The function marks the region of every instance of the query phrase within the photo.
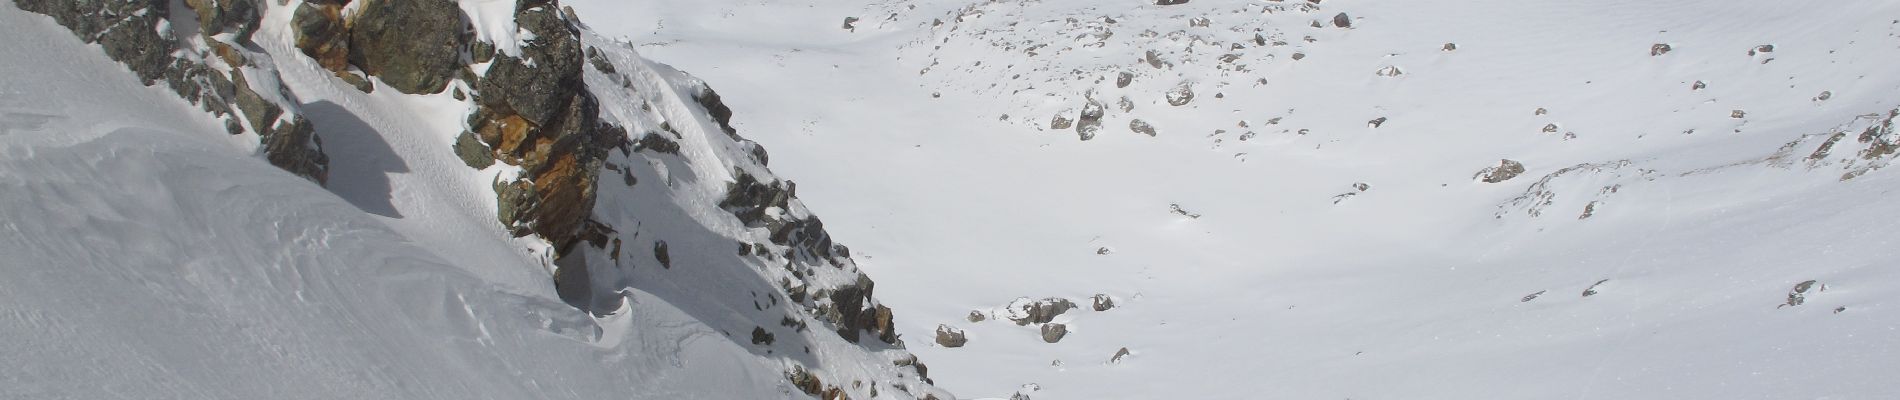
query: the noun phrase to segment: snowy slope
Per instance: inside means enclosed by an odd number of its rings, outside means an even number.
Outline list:
[[[468,168],[451,149],[473,104],[450,92],[410,96],[384,86],[363,94],[297,51],[289,24],[295,6],[271,3],[254,39],[302,110],[315,124],[331,166],[326,187],[272,167],[258,152],[257,135],[228,135],[222,123],[164,88],[143,86],[130,72],[46,17],[0,5],[0,26],[11,42],[0,53],[0,252],[8,258],[0,267],[0,359],[0,398],[272,398],[503,399],[562,398],[741,399],[810,397],[792,381],[801,370],[823,380],[821,388],[864,398],[949,397],[920,376],[922,365],[899,345],[847,341],[819,314],[825,300],[788,303],[781,285],[799,267],[799,289],[830,289],[859,274],[848,262],[813,272],[812,260],[766,256],[770,232],[746,226],[718,204],[739,170],[770,183],[777,178],[746,154],[743,139],[725,134],[689,93],[703,84],[681,72],[645,60],[626,46],[583,34],[618,73],[589,69],[586,78],[610,122],[639,134],[665,125],[677,135],[678,154],[616,152],[612,168],[637,177],[604,179],[593,214],[618,228],[612,260],[602,248],[585,254],[589,262],[615,266],[595,269],[595,287],[616,294],[591,314],[563,301],[555,292],[549,245],[537,236],[514,237],[497,222],[493,181],[510,167]],[[468,1],[461,5],[489,39],[513,44],[512,1]],[[653,260],[657,241],[671,241],[669,267]],[[734,256],[740,242],[759,242],[760,257]],[[620,262],[618,243],[624,239],[639,261]],[[810,216],[794,199],[786,215]],[[760,332],[776,338],[760,345]]]
[[[945,387],[963,396],[1055,398],[1887,398],[1900,390],[1888,377],[1896,370],[1893,249],[1895,179],[1888,170],[1891,112],[1900,105],[1895,4],[1869,1],[1813,6],[1768,1],[1542,2],[1197,1],[1167,7],[1147,2],[914,0],[793,3],[730,0],[696,2],[576,1],[583,13],[624,18],[596,28],[642,43],[642,51],[723,83],[738,126],[775,151],[775,168],[803,182],[803,194],[881,283],[884,301],[910,316],[899,324],[906,337],[931,337],[941,323],[967,332],[965,347],[916,347]],[[1117,299],[1118,309],[1070,311],[1054,319],[1072,331],[1058,343],[1044,343],[1037,328],[998,320],[1015,299],[1062,296],[1084,304],[1097,293]],[[1101,129],[1085,142],[1073,126],[1092,97],[1104,107]],[[1505,158],[1524,165],[1522,175],[1491,184],[1477,176]],[[1184,106],[1169,105],[1167,93],[1180,86],[1196,93]],[[1153,137],[1129,129],[1136,118],[1155,128]],[[1109,358],[1124,346],[1132,353],[1117,364]],[[1812,279],[1796,306],[1790,294]]]

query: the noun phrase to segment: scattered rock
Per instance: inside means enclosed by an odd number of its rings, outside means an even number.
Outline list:
[[[855,31],[855,27],[854,24],[859,21],[859,17],[846,17],[843,21],[842,28],[851,31]]]
[[[1120,72],[1117,77],[1116,84],[1117,88],[1125,88],[1131,84],[1135,75],[1130,72]]]
[[[663,268],[670,269],[671,265],[670,260],[671,262],[668,246],[665,241],[656,241],[653,249],[654,257],[663,267]]]
[[[1378,128],[1389,119],[1385,117],[1379,117],[1368,121],[1368,126],[1371,128]]]
[[[1189,2],[1189,0],[1155,0],[1155,4],[1161,6],[1174,5],[1185,4]]]
[[[1136,107],[1132,100],[1125,96],[1124,96],[1119,99],[1117,103],[1117,107],[1124,113],[1131,112]]]
[[[1063,115],[1067,113],[1066,110],[1053,116],[1050,126],[1051,130],[1062,130],[1071,128],[1073,125],[1073,121]]]
[[[766,331],[763,327],[755,327],[751,334],[751,340],[754,345],[764,345],[769,346],[775,342],[775,335]]]
[[[1548,291],[1539,291],[1534,293],[1527,295],[1521,298],[1520,302],[1528,302],[1534,300]]]
[[[1189,104],[1194,99],[1195,95],[1192,89],[1191,84],[1187,82],[1183,82],[1170,90],[1165,94],[1166,99],[1169,104],[1173,106],[1183,106]]]
[[[1736,119],[1741,119],[1746,117],[1746,111],[1737,109],[1731,111],[1731,118]]]
[[[1352,25],[1351,18],[1347,14],[1342,12],[1334,16],[1331,23],[1336,27],[1341,28],[1350,28]]]
[[[1547,133],[1555,133],[1559,131],[1560,127],[1554,123],[1550,123],[1542,128],[1542,132]]]
[[[948,348],[956,348],[964,346],[968,341],[966,333],[963,330],[940,324],[936,331],[935,342],[939,345]]]
[[[1601,204],[1601,201],[1590,201],[1584,208],[1578,219],[1581,220],[1587,219],[1593,216]]]
[[[1113,309],[1116,305],[1112,297],[1106,294],[1098,294],[1092,297],[1092,309],[1099,312]]]
[[[972,310],[966,317],[967,320],[972,323],[981,322],[987,319],[987,315],[980,311],[976,310]]]
[[[1816,280],[1807,280],[1796,285],[1790,290],[1787,296],[1787,302],[1780,306],[1786,307],[1799,306],[1805,303],[1807,294],[1811,291],[1819,292],[1827,290],[1825,285],[1820,285],[1819,290],[1815,290],[1818,283]]]
[[[1100,247],[1096,252],[1097,255],[1107,255],[1112,253],[1111,249],[1107,247]]]
[[[1046,298],[1038,301],[1024,297],[1013,301],[1009,307],[1009,314],[1007,318],[1020,326],[1048,323],[1058,316],[1077,306],[1069,300],[1061,298]]]
[[[1661,56],[1668,53],[1673,49],[1671,45],[1662,43],[1658,43],[1653,45],[1652,44],[1651,53],[1652,56]]]
[[[1399,68],[1395,66],[1387,66],[1375,72],[1375,75],[1385,77],[1394,77],[1402,75],[1404,72]]]
[[[1538,115],[1539,116],[1548,114],[1548,110],[1544,108],[1540,107],[1534,111],[1534,115]]]
[[[1360,183],[1355,183],[1350,186],[1356,191],[1361,192],[1369,191],[1370,186],[1368,183],[1358,182]]]
[[[1457,44],[1448,42],[1443,45],[1442,50],[1448,52],[1457,50],[1458,48]]]
[[[1519,162],[1507,159],[1502,159],[1499,165],[1485,168],[1474,177],[1485,183],[1498,183],[1509,180],[1516,177],[1525,172],[1524,166]]]
[[[1291,54],[1290,58],[1296,61],[1301,60],[1307,56],[1303,53],[1299,52],[1294,52],[1296,53]]]
[[[1696,80],[1692,85],[1692,91],[1698,91],[1706,89],[1708,85],[1704,81]]]
[[[1188,217],[1192,219],[1197,219],[1201,217],[1201,215],[1197,213],[1193,213],[1186,210],[1177,203],[1170,204],[1170,212],[1174,214]]]
[[[1207,27],[1211,26],[1211,20],[1204,17],[1194,17],[1189,20],[1190,27]]]
[[[1826,101],[1831,99],[1832,95],[1831,91],[1823,91],[1811,100],[1818,102]]]
[[[1131,353],[1127,347],[1123,347],[1115,352],[1110,361],[1111,363],[1118,364],[1122,362],[1124,358],[1128,357]]]
[[[1129,129],[1134,132],[1152,137],[1158,136],[1155,129],[1148,123],[1140,119],[1132,119],[1129,125]]]
[[[1057,343],[1068,334],[1068,330],[1064,324],[1052,323],[1042,325],[1040,329],[1042,339],[1047,343]]]
[[[1099,102],[1090,99],[1083,109],[1076,124],[1076,130],[1080,139],[1084,141],[1090,140],[1094,138],[1101,128],[1101,121],[1105,113],[1105,106]]]
[[[1771,44],[1766,44],[1762,45],[1759,45],[1752,48],[1748,51],[1748,56],[1754,56],[1760,54],[1767,53],[1771,53],[1775,51],[1775,46]]]
[[[1602,279],[1593,284],[1587,288],[1581,294],[1582,297],[1587,297],[1592,296],[1599,293],[1598,288],[1608,281],[1610,279]]]

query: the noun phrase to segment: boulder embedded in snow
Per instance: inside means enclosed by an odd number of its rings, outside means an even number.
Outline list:
[[[1126,347],[1122,347],[1116,352],[1115,352],[1110,361],[1112,363],[1118,364],[1122,362],[1124,358],[1130,355],[1130,350]]]
[[[1129,127],[1133,132],[1146,135],[1152,137],[1157,136],[1155,129],[1148,123],[1140,119],[1134,119],[1130,121]]]
[[[1080,139],[1084,141],[1090,140],[1094,138],[1101,128],[1101,121],[1105,113],[1105,106],[1099,102],[1090,99],[1083,109],[1076,123],[1076,130]]]
[[[1116,88],[1124,88],[1130,85],[1134,77],[1133,73],[1127,72],[1120,72],[1117,77],[1116,84]]]
[[[987,315],[982,312],[977,310],[973,310],[968,313],[965,319],[972,323],[981,322],[987,319]]]
[[[1091,298],[1092,305],[1092,309],[1097,312],[1110,310],[1116,306],[1112,297],[1106,294],[1097,294]]]
[[[1351,19],[1347,14],[1342,12],[1333,17],[1332,22],[1335,27],[1342,28],[1350,28],[1352,25]]]
[[[1167,91],[1165,95],[1167,102],[1173,106],[1183,106],[1189,104],[1193,100],[1195,96],[1190,83],[1184,82]]]
[[[1068,331],[1065,324],[1049,323],[1041,326],[1040,330],[1041,338],[1047,343],[1057,343],[1067,335]]]
[[[1065,116],[1068,111],[1066,110],[1053,116],[1050,127],[1053,130],[1063,130],[1073,127],[1073,121]]]
[[[1499,165],[1485,168],[1474,177],[1485,183],[1499,183],[1516,177],[1525,172],[1524,166],[1519,162],[1507,159],[1501,159]]]
[[[939,345],[948,348],[955,348],[964,346],[968,341],[966,333],[963,330],[940,324],[936,331],[935,342]]]
[[[1673,48],[1671,45],[1662,43],[1652,44],[1651,53],[1652,56],[1659,56],[1664,55],[1673,50]]]
[[[379,77],[384,83],[401,92],[412,94],[430,94],[440,92],[455,75],[463,48],[464,17],[460,7],[452,0],[360,0],[355,16],[349,22],[349,61],[369,74]]]

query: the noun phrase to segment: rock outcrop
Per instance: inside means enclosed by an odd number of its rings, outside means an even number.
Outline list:
[[[303,117],[293,93],[282,86],[268,54],[252,51],[251,34],[257,30],[263,8],[269,4],[258,0],[194,0],[182,2],[189,13],[174,15],[168,2],[145,0],[14,0],[21,10],[47,15],[86,42],[98,44],[109,57],[124,64],[148,86],[163,82],[181,97],[224,121],[226,131],[232,134],[255,133],[262,156],[273,165],[322,184],[328,179],[328,158],[322,152],[316,126]],[[170,26],[198,25],[205,45],[200,48],[176,37]]]

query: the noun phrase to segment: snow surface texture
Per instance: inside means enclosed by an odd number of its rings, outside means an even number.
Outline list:
[[[615,169],[639,174],[637,186],[606,178],[595,214],[618,228],[629,260],[595,280],[620,294],[595,316],[563,303],[553,290],[547,243],[533,237],[513,238],[497,223],[492,182],[508,168],[469,169],[450,149],[472,104],[449,93],[413,97],[385,87],[364,95],[294,49],[289,5],[271,3],[255,40],[268,53],[332,156],[328,189],[272,167],[256,153],[256,135],[226,135],[222,123],[161,88],[143,86],[122,66],[43,16],[0,5],[0,29],[12,44],[0,47],[0,255],[0,359],[0,398],[393,399],[805,398],[786,373],[805,369],[855,398],[949,397],[917,376],[915,357],[898,347],[848,343],[812,315],[812,309],[787,303],[779,285],[793,267],[806,268],[807,283],[856,275],[855,266],[812,268],[807,261],[734,255],[738,242],[769,242],[763,229],[746,227],[717,205],[735,169],[774,180],[686,96],[699,81],[639,57],[631,47],[584,35],[619,72],[612,76],[591,68],[585,76],[611,122],[640,133],[670,121],[682,154],[615,154]],[[470,17],[487,38],[513,31],[480,25],[509,19],[479,14]],[[662,267],[650,250],[660,240],[670,241],[670,267]],[[469,12],[514,12],[482,1],[468,1]],[[755,343],[753,329],[774,335],[774,341]],[[603,254],[589,254],[589,261],[616,265]]]
[[[775,169],[801,179],[804,197],[879,281],[883,301],[906,313],[898,329],[908,337],[928,337],[945,325],[968,336],[962,347],[915,347],[944,387],[965,397],[1101,398],[1888,398],[1900,396],[1900,319],[1891,300],[1900,290],[1893,262],[1900,178],[1878,167],[1892,157],[1883,126],[1900,103],[1900,2],[1856,1],[1811,5],[1772,1],[1196,1],[1164,7],[1149,1],[842,0],[811,2],[720,0],[685,2],[586,0],[572,2],[583,13],[618,18],[595,27],[642,44],[641,50],[720,83],[738,126],[775,151]],[[1010,323],[1028,301],[1052,295],[1084,306],[1054,317],[1068,335],[1047,344],[1040,325]],[[1075,126],[1092,98],[1103,108],[1099,129],[1085,142]],[[1481,182],[1480,172],[1515,160],[1524,173],[1497,183]],[[1118,306],[1098,313],[1087,306],[1093,294],[1107,294]],[[1178,87],[1195,94],[1180,107],[1168,101]],[[1136,133],[1137,118],[1155,133]]]

